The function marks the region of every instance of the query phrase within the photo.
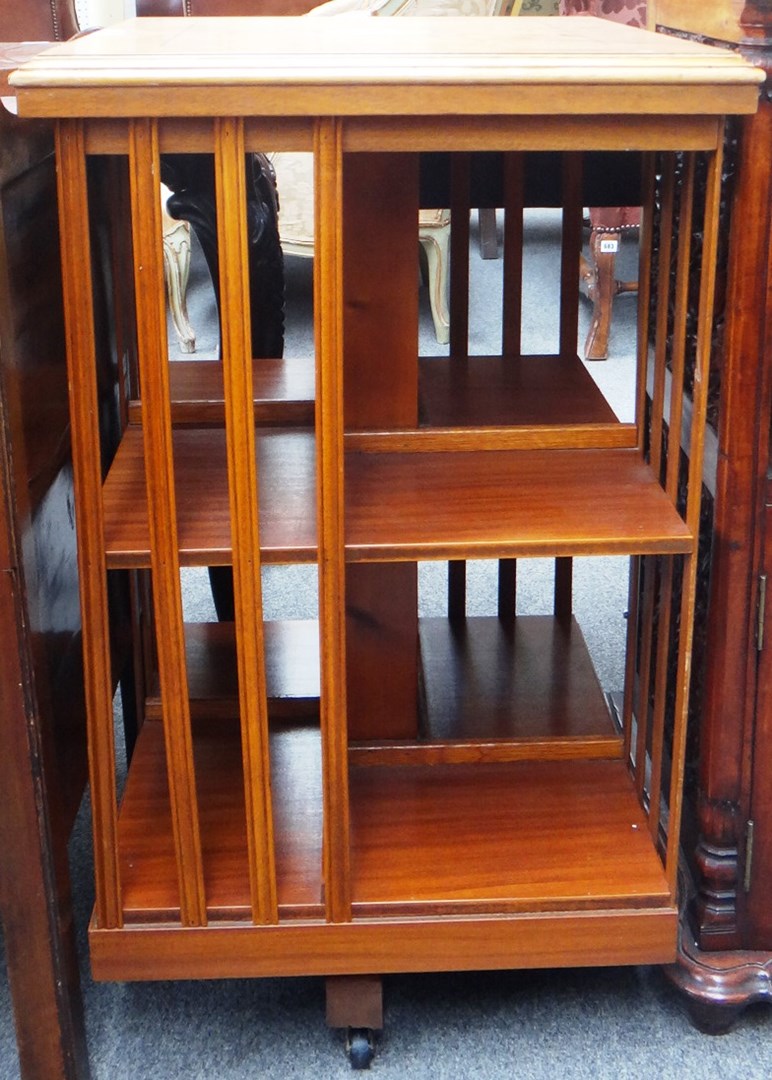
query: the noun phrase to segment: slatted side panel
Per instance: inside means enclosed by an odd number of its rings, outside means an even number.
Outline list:
[[[675,726],[673,744],[673,767],[670,788],[670,825],[668,830],[666,867],[671,890],[675,891],[678,866],[678,827],[683,796],[682,772],[685,754],[691,649],[693,640],[694,601],[697,573],[697,543],[699,527],[709,369],[712,337],[719,227],[723,136],[721,132],[717,151],[708,161],[704,216],[698,326],[692,396],[693,415],[689,449],[686,513],[686,520],[695,537],[694,551],[685,560],[680,608],[680,627],[675,709]],[[677,445],[671,448],[671,453],[678,453]]]
[[[265,644],[262,610],[260,545],[258,514],[258,479],[256,467],[247,235],[246,162],[243,120],[220,119],[215,123],[215,177],[219,260],[226,443],[234,592],[236,644],[245,798],[247,847],[252,917],[256,924],[276,923],[278,917],[265,668]]]
[[[84,676],[88,728],[90,783],[94,842],[95,914],[98,927],[110,929],[123,925],[117,838],[116,772],[114,755],[109,616],[105,556],[100,442],[95,417],[99,415],[96,368],[90,233],[84,128],[79,122],[69,121],[57,125],[56,142],[60,229],[74,481],[84,655]]]
[[[634,559],[631,579],[626,693],[624,706],[625,746],[641,801],[647,812],[652,839],[660,846],[670,887],[675,895],[689,692],[708,375],[711,346],[722,153],[720,149],[707,156],[704,219],[695,220],[695,154],[666,155],[660,173],[660,206],[657,293],[653,334],[653,369],[648,373],[649,459],[670,499],[681,509],[693,536],[692,549],[686,556]],[[691,319],[689,286],[696,273],[699,281],[696,342],[693,352],[693,376],[688,378],[687,341]],[[690,393],[690,425],[687,439],[684,429],[685,405]],[[702,235],[701,246],[693,242],[696,231]]]
[[[670,404],[667,421],[668,451],[665,467],[665,489],[675,504],[678,499],[679,465],[683,414],[686,342],[689,299],[689,285],[692,244],[695,165],[695,154],[686,155],[681,185],[678,230],[678,251],[674,285],[673,331],[670,360],[671,385]],[[653,705],[651,720],[650,751],[652,766],[649,798],[650,810],[650,825],[653,838],[657,839],[661,822],[662,777],[665,758],[665,734],[668,673],[671,650],[671,637],[674,579],[673,559],[665,559],[661,568],[658,637],[654,668]]]
[[[178,872],[181,921],[186,926],[203,926],[207,921],[198,806],[193,755],[182,608],[169,382],[162,246],[162,228],[159,189],[160,164],[156,121],[136,119],[129,124],[129,164],[138,336],[139,372],[143,398],[143,432],[148,507],[152,508],[149,523],[157,653],[164,721],[164,732],[174,845]]]

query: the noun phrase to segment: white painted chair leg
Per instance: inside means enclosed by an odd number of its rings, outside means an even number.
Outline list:
[[[191,252],[190,226],[188,222],[174,219],[168,213],[165,203],[171,192],[162,186],[161,193],[163,228],[163,240],[164,274],[168,301],[173,324],[181,352],[188,354],[195,353],[196,337],[189,321],[186,303],[186,295],[189,276]]]
[[[447,210],[422,212],[419,221],[419,240],[426,255],[430,306],[435,329],[436,341],[441,344],[447,344],[449,340],[450,321],[448,303],[449,250],[450,244],[450,215]],[[430,224],[424,219],[424,214],[437,213],[437,221]]]

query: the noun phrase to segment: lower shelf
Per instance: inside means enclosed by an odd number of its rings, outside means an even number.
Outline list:
[[[422,618],[418,622],[423,696],[421,739],[414,741],[354,743],[349,750],[350,760],[358,765],[395,764],[444,764],[568,758],[621,758],[623,736],[608,707],[578,622],[573,616],[564,622],[552,616],[519,616],[513,621],[489,617],[472,617],[454,622],[445,618]]]
[[[371,918],[663,908],[671,903],[667,882],[624,763],[620,760],[528,761],[476,765],[350,768],[350,824],[354,916]],[[166,777],[162,722],[148,720],[141,731],[127,781],[119,821],[119,847],[126,923],[174,923],[179,917],[176,869]],[[271,738],[273,803],[277,883],[281,918],[288,921],[323,918],[321,749],[318,730],[298,726],[275,732]],[[195,760],[208,909],[210,920],[250,920],[244,800],[238,725],[224,720],[194,724]]]

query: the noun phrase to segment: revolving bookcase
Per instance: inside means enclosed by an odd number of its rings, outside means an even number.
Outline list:
[[[21,114],[56,118],[95,846],[96,901],[90,934],[95,977],[125,979],[281,975],[372,976],[392,971],[666,962],[676,955],[678,837],[724,114],[754,111],[760,75],[732,53],[591,20],[374,20],[146,19],[112,28],[42,54],[14,76]],[[643,156],[639,334],[632,420],[620,421],[576,355],[583,156],[585,151]],[[265,149],[311,151],[316,165],[315,356],[307,361],[255,360],[251,348],[245,159]],[[220,276],[221,363],[169,361],[166,335],[158,180],[164,154],[213,155]],[[117,453],[106,462],[96,423],[91,247],[92,194],[105,168],[128,193],[125,298],[136,333],[137,370],[126,382],[125,428]],[[560,152],[563,213],[558,346],[553,356],[526,356],[521,341],[524,166],[530,152]],[[501,355],[477,357],[469,349],[468,231],[471,157],[480,150],[501,154],[504,235]],[[446,358],[417,357],[416,231],[421,153],[448,154],[452,246],[450,351]],[[603,691],[572,608],[572,559],[607,555],[630,557],[625,691],[613,708]],[[146,712],[123,786],[115,766],[107,578],[129,574],[136,603],[138,650],[144,657]],[[319,620],[263,621],[261,568],[301,562],[318,566]],[[185,625],[179,571],[187,566],[232,568],[234,621]],[[548,614],[517,614],[517,565],[537,557],[555,559],[554,605]],[[499,563],[500,605],[490,618],[465,614],[465,562],[471,558]],[[447,616],[418,619],[416,577],[422,561],[449,561]],[[701,265],[696,353],[686,356],[689,275]],[[694,171],[707,169],[707,203],[695,221]]]

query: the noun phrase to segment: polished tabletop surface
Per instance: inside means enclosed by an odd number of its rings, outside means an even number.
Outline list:
[[[380,19],[346,15],[332,19],[266,18],[134,19],[54,47],[24,65],[10,80],[19,93],[20,111],[29,115],[137,115],[147,111],[147,91],[163,91],[166,112],[178,115],[216,115],[232,109],[269,114],[319,115],[491,113],[553,114],[622,112],[655,114],[753,112],[761,74],[734,53],[593,18],[436,18]]]

